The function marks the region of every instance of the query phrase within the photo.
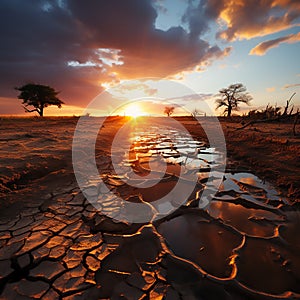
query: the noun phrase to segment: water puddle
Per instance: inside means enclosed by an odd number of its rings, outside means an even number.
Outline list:
[[[216,218],[216,208],[222,204],[222,208],[227,208],[231,211],[244,211],[250,208],[254,211],[260,209],[262,214],[257,217],[250,212],[243,216],[252,219],[263,218],[262,212],[266,211],[267,218],[271,212],[281,205],[286,203],[269,183],[265,183],[253,174],[242,172],[238,173],[218,172],[224,165],[224,156],[214,148],[208,147],[204,142],[193,139],[190,135],[174,129],[155,126],[131,130],[127,142],[119,143],[112,153],[112,158],[116,172],[121,182],[126,182],[126,188],[134,186],[136,194],[140,194],[142,199],[147,202],[154,202],[170,192],[179,180],[183,181],[185,185],[196,185],[188,199],[181,199],[182,204],[187,204],[194,198],[202,193],[204,189],[214,188],[221,177],[221,182],[210,208]],[[117,189],[119,184],[115,176],[112,180],[111,176],[105,183]]]
[[[107,174],[104,181],[114,193],[127,201],[134,203],[147,203],[158,217],[163,211],[165,217],[154,222],[158,232],[162,237],[171,253],[198,266],[203,274],[207,274],[217,280],[234,280],[239,285],[252,293],[277,295],[287,298],[290,292],[299,293],[300,271],[300,259],[295,250],[288,250],[288,245],[295,245],[295,249],[300,249],[298,231],[300,220],[299,214],[282,208],[289,207],[288,202],[280,196],[274,187],[251,173],[241,172],[233,173],[220,171],[225,158],[216,149],[208,147],[204,142],[198,141],[175,129],[149,126],[131,132],[127,143],[119,143],[115,153],[114,166],[118,174]],[[203,191],[213,191],[221,177],[221,183],[216,192],[204,208],[199,207]],[[161,208],[154,205],[157,200],[171,193],[180,180],[182,187],[173,194],[170,201]],[[111,210],[116,206],[108,205]],[[270,276],[271,280],[262,280]],[[178,213],[170,214],[178,209]],[[186,195],[188,188],[191,192]],[[110,203],[114,201],[112,196]]]

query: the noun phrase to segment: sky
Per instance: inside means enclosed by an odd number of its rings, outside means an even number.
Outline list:
[[[134,100],[139,105],[131,106],[132,111],[151,114],[162,112],[161,107],[170,103],[176,107],[177,113],[196,109],[211,114],[221,114],[221,110],[215,111],[215,96],[220,89],[235,83],[243,83],[253,98],[249,107],[241,106],[240,114],[250,109],[263,109],[268,103],[282,107],[292,94],[296,93],[292,104],[300,107],[300,0],[294,0],[199,0],[91,0],[87,1],[75,0],[0,0],[0,115],[25,114],[15,88],[30,82],[49,85],[60,91],[59,97],[66,103],[61,109],[50,107],[45,110],[45,115],[79,115],[88,111],[95,114],[130,113],[123,104]]]

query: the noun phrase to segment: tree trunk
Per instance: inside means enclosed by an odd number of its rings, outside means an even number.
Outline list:
[[[230,117],[231,115],[232,109],[231,105],[229,105],[227,111],[227,117]]]
[[[44,107],[44,106],[42,103],[39,111],[39,115],[42,117],[43,117]]]

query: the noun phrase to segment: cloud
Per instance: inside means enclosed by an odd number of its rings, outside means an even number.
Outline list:
[[[91,0],[87,3],[80,0],[27,0],[1,0],[0,5],[0,35],[1,39],[0,58],[0,97],[16,97],[17,93],[13,88],[29,81],[50,85],[61,91],[60,97],[69,105],[84,106],[110,83],[117,83],[121,80],[142,77],[168,77],[188,71],[205,69],[211,62],[230,54],[231,47],[220,47],[205,38],[217,21],[224,25],[218,32],[218,36],[228,41],[243,38],[249,38],[276,32],[294,26],[299,19],[300,5],[299,1],[287,0],[255,0],[251,1],[241,0],[237,1],[213,0],[187,1],[187,8],[183,15],[182,20],[187,26],[180,24],[163,31],[155,27],[158,11],[165,11],[166,3],[159,0]]]
[[[268,93],[272,93],[275,92],[276,88],[274,87],[268,87],[270,88],[266,88],[266,90]]]
[[[212,45],[195,34],[187,31],[182,26],[172,27],[165,31],[155,28],[155,23],[157,16],[157,10],[161,6],[159,0],[109,0],[92,0],[87,3],[80,0],[51,1],[41,0],[29,0],[25,2],[18,0],[3,0],[0,4],[0,34],[1,38],[0,59],[0,88],[2,97],[17,97],[13,87],[21,85],[29,81],[52,85],[61,92],[62,99],[67,103],[84,106],[102,90],[101,84],[139,77],[164,77],[205,65],[208,61],[218,59],[229,54],[229,48],[221,49],[217,45]]]
[[[178,101],[182,104],[187,104],[187,102],[202,101],[204,101],[212,97],[214,95],[212,94],[206,94],[201,93],[197,94],[193,94],[185,95],[178,97],[174,97],[166,99],[169,101],[173,101],[178,102]]]
[[[260,36],[264,36],[294,27],[298,25],[300,13],[300,2],[292,0],[254,0],[250,1],[242,0],[238,1],[232,0],[229,1],[221,0],[222,4],[218,3],[217,5],[213,3],[220,1],[207,0],[215,10],[219,12],[218,17],[224,24],[226,28],[218,32],[218,37],[230,41],[238,39],[249,39]]]
[[[113,89],[114,93],[117,93],[122,95],[126,95],[126,93],[129,93],[133,91],[135,92],[137,91],[141,91],[143,96],[152,96],[156,95],[158,90],[156,88],[152,88],[152,87],[144,83],[139,83],[141,82],[135,83],[136,82],[132,82],[130,83],[124,83],[119,85],[114,88]]]
[[[66,103],[70,102],[72,98],[75,104],[83,103],[88,95],[95,95],[102,90],[95,80],[100,73],[100,67],[78,68],[76,69],[68,66],[67,62],[72,60],[82,62],[92,59],[93,53],[90,48],[84,46],[84,37],[80,33],[80,29],[70,14],[53,2],[49,10],[43,10],[44,1],[30,1],[24,2],[15,0],[9,1],[1,1],[0,15],[0,34],[1,38],[0,59],[0,88],[2,97],[16,97],[17,93],[13,88],[30,81],[52,85],[57,89],[62,91],[60,95]],[[107,78],[108,75],[102,74],[101,76]]]
[[[228,41],[233,41],[239,39],[250,39],[255,37],[264,36],[285,30],[299,25],[300,19],[300,2],[293,0],[254,0],[250,1],[244,0],[201,0],[196,6],[194,1],[189,1],[189,4],[181,20],[188,25],[191,36],[201,36],[210,30],[212,24],[219,24],[216,37]]]
[[[300,86],[300,83],[296,83],[298,84],[286,84],[283,88],[285,89],[292,88]]]
[[[285,43],[290,43],[288,44],[296,43],[300,41],[300,32],[296,34],[291,34],[286,36],[275,39],[269,40],[261,43],[256,46],[257,47],[252,48],[250,52],[248,53],[251,55],[258,55],[260,56],[265,55],[266,52],[271,49],[279,46],[280,44]]]
[[[161,12],[161,13],[165,14],[169,11],[168,10],[165,5],[164,0],[153,0],[154,4],[153,2],[155,9],[156,7],[157,11]]]
[[[164,77],[175,74],[184,70],[188,70],[210,59],[216,59],[228,53],[228,49],[222,50],[217,46],[211,45],[207,42],[189,33],[180,26],[172,27],[165,31],[155,28],[155,23],[157,16],[156,8],[160,1],[143,0],[129,0],[125,1],[115,0],[94,0],[89,2],[89,5],[85,5],[79,0],[68,0],[68,7],[71,12],[74,19],[79,23],[81,28],[87,37],[86,44],[96,48],[120,49],[119,54],[122,58],[123,65],[113,65],[110,71],[115,72],[121,78],[130,79],[140,77]]]

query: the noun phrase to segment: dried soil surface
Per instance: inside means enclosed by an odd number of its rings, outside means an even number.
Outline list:
[[[128,119],[120,118],[111,118],[105,121],[96,145],[96,161],[109,192],[101,192],[102,185],[93,182],[82,192],[79,188],[74,175],[72,163],[72,140],[78,118],[18,118],[2,118],[0,124],[0,299],[254,299],[294,299],[300,297],[300,217],[298,204],[299,200],[299,137],[292,137],[290,124],[262,124],[237,131],[238,123],[222,122],[228,155],[227,169],[218,192],[205,208],[199,208],[202,191],[212,189],[213,183],[208,178],[209,170],[218,167],[213,149],[209,148],[207,137],[196,121],[180,117],[180,122],[192,133],[195,143],[180,135],[176,148],[170,144],[167,130],[163,131],[166,121],[146,119],[134,124],[140,135],[132,144],[128,159],[125,163],[121,155],[119,163],[125,176],[116,176],[111,161],[111,144],[116,134]],[[118,220],[106,216],[110,214],[117,216],[123,213],[116,196],[132,202],[145,202],[154,211],[154,200],[173,188],[178,180],[178,172],[183,169],[184,182],[189,185],[193,174],[198,177],[192,193],[177,209],[164,217],[151,222],[133,223]],[[168,166],[161,181],[155,187],[144,192],[139,188],[133,188],[123,182],[126,177],[138,184],[153,180],[162,172],[159,167],[150,179],[146,179],[152,166],[157,167],[163,159],[168,159]],[[87,117],[87,135],[97,120]],[[100,202],[100,210],[90,202],[93,197]],[[180,194],[176,194],[171,202],[180,200]],[[82,143],[80,148],[84,153],[86,144]],[[177,135],[177,128],[168,132]],[[179,153],[184,153],[184,160],[180,160]],[[81,163],[88,165],[90,157]],[[206,119],[209,127],[215,125]]]

